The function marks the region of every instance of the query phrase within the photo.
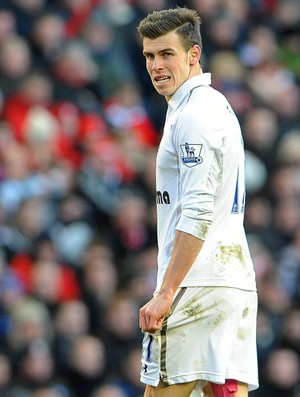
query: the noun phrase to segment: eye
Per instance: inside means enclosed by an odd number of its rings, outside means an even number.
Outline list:
[[[154,55],[150,53],[145,53],[144,55],[147,61],[148,60],[153,60],[154,59]]]

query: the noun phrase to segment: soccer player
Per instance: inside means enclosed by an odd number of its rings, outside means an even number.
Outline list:
[[[239,123],[230,105],[223,95],[211,87],[211,74],[203,72],[200,61],[201,49],[200,18],[196,11],[185,8],[176,8],[151,13],[139,23],[138,30],[141,36],[147,71],[157,92],[165,97],[168,105],[164,130],[157,156],[157,169],[158,265],[157,286],[152,299],[140,309],[140,326],[144,334],[142,358],[141,381],[146,384],[144,397],[187,397],[195,390],[203,390],[205,397],[248,397],[248,391],[258,388],[256,336],[257,298],[255,275],[244,230],[245,189],[244,150]]]

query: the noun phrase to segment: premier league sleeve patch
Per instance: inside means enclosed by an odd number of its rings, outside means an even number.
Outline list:
[[[201,154],[202,149],[203,145],[201,144],[192,144],[186,143],[181,145],[180,144],[181,156],[181,157],[183,164],[190,168],[200,164],[203,162],[203,159],[200,154]]]

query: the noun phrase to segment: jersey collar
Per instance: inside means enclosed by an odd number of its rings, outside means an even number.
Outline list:
[[[210,85],[211,83],[211,73],[203,73],[201,74],[200,74],[190,78],[180,86],[170,99],[168,103],[168,112],[169,114],[173,112],[174,110],[178,108],[178,107],[182,101],[191,90],[199,86],[204,85]]]

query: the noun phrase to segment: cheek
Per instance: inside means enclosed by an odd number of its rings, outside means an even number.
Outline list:
[[[186,80],[188,75],[189,75],[189,69],[186,65],[182,65],[180,69],[178,69],[176,75],[176,79],[181,82],[181,81],[185,81]]]
[[[146,62],[146,69],[149,74],[150,74],[151,70],[152,70],[152,66],[150,62]]]

